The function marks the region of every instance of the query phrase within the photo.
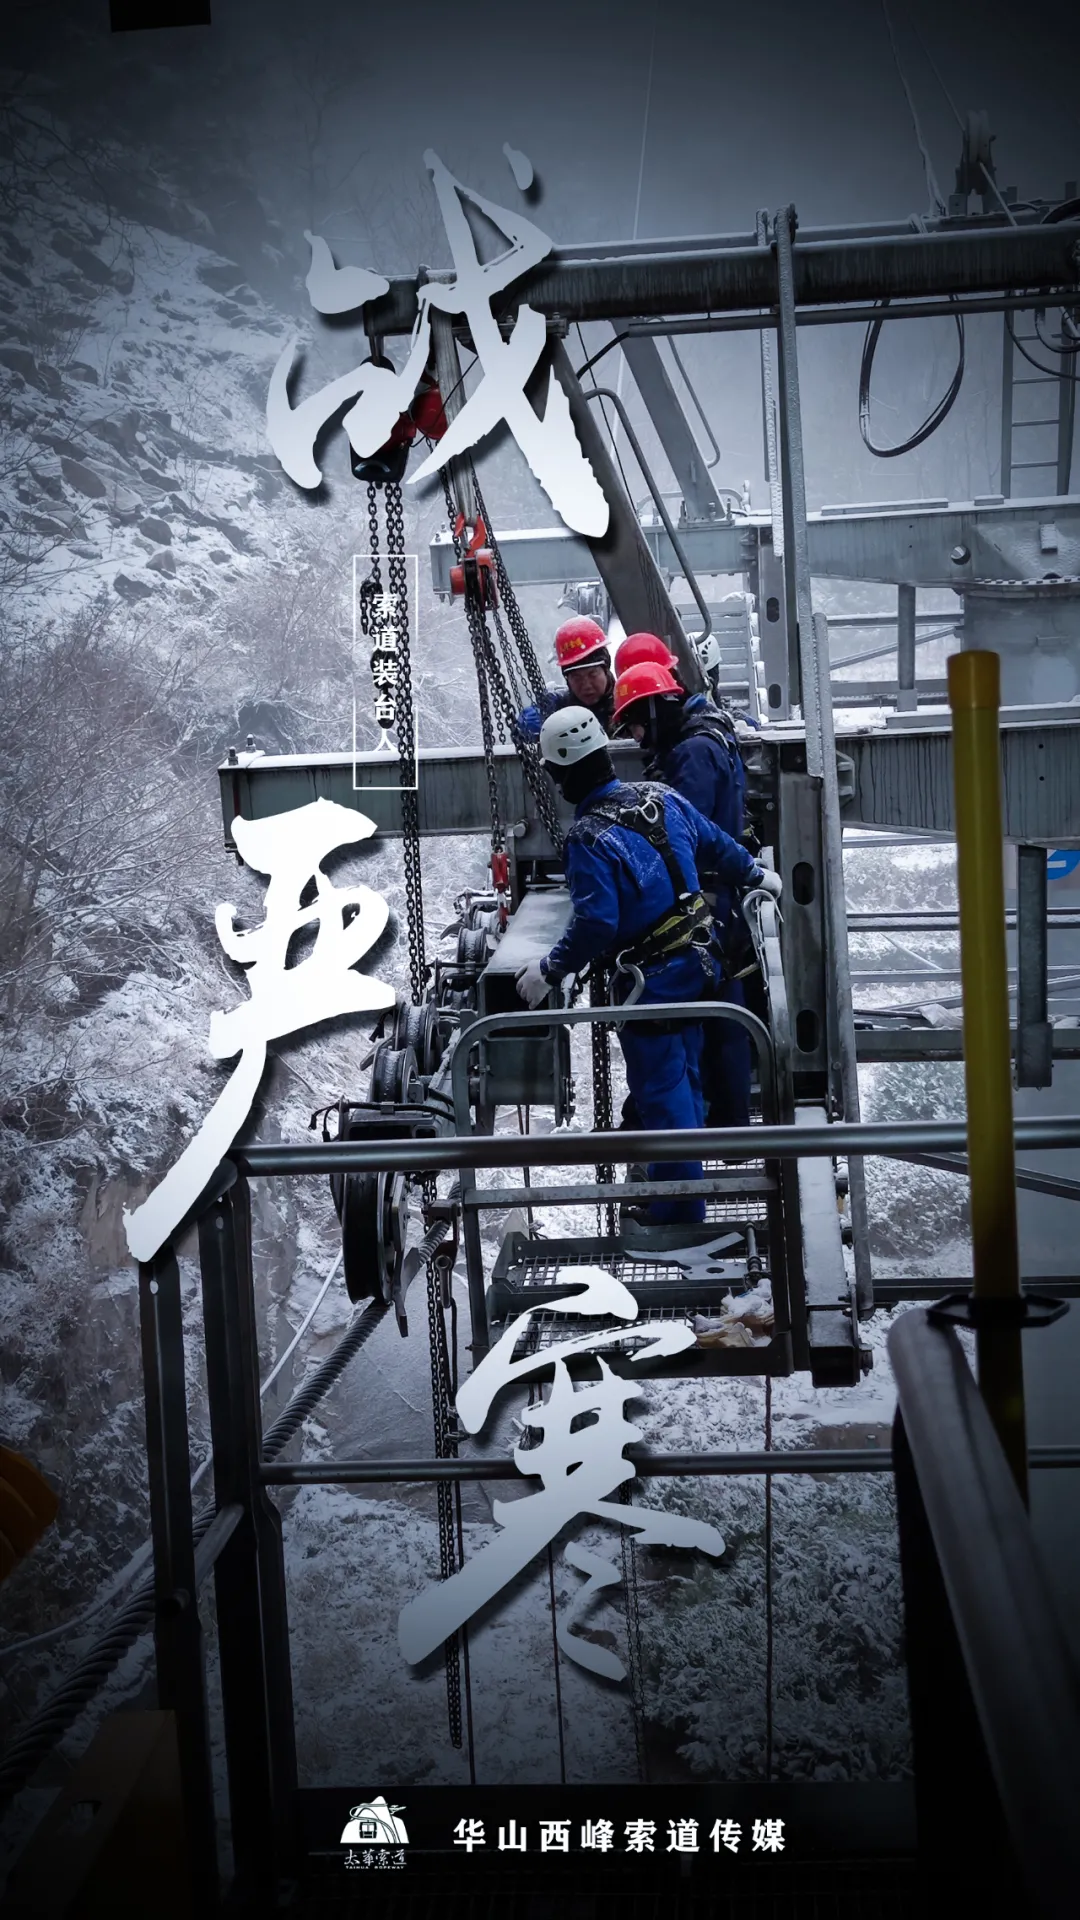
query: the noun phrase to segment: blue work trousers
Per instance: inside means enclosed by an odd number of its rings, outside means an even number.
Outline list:
[[[710,1018],[704,1022],[704,1043],[702,1061],[702,1077],[707,1123],[711,1127],[747,1127],[750,1123],[751,1042],[746,1028],[733,1022]],[[715,999],[742,1006],[746,1003],[741,980],[721,981],[715,991]]]
[[[625,1062],[629,1090],[642,1128],[667,1130],[701,1128],[706,1118],[701,1069],[703,1040],[703,1024],[680,1022],[670,1031],[659,1031],[651,1021],[626,1022],[618,1031]],[[704,998],[701,966],[695,959],[675,961],[647,983],[639,1005],[655,1004],[661,1008],[665,1000]],[[651,1201],[647,1212],[655,1223],[701,1223],[705,1217],[705,1200]],[[649,1180],[700,1180],[703,1176],[701,1162],[664,1161],[647,1165]]]

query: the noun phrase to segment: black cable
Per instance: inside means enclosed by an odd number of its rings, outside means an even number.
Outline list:
[[[1005,324],[1013,345],[1023,358],[1047,379],[1070,381],[1075,384],[1080,377],[1077,373],[1071,373],[1047,367],[1032,356],[1017,337],[1013,325],[1011,315],[1006,311]]]
[[[875,457],[884,458],[896,457],[913,450],[929,438],[943,422],[952,408],[959,393],[965,370],[966,349],[963,319],[959,313],[954,314],[958,340],[958,356],[956,368],[948,389],[914,434],[905,442],[889,448],[875,445],[870,436],[870,388],[873,366],[881,330],[887,316],[885,312],[890,303],[888,298],[881,303],[881,315],[869,323],[864,341],[859,378],[859,429],[864,444]]]
[[[1080,332],[1074,340],[1066,340],[1063,335],[1059,335],[1057,342],[1051,339],[1047,339],[1040,326],[1040,310],[1036,310],[1034,317],[1035,332],[1041,344],[1050,352],[1065,356],[1072,356],[1080,353]]]
[[[576,370],[576,377],[580,380],[585,372],[589,371],[609,352],[626,338],[630,336],[628,330],[614,335],[596,354],[584,362],[581,368]],[[580,323],[575,323],[581,348],[584,353],[585,348]]]

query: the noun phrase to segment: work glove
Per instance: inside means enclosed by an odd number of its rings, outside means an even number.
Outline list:
[[[762,868],[752,885],[756,888],[766,892],[776,901],[780,898],[782,890],[782,882],[778,873],[771,869]]]
[[[530,1009],[536,1009],[548,996],[551,984],[542,971],[540,961],[535,960],[530,962],[519,971],[515,977],[515,984],[519,995]]]

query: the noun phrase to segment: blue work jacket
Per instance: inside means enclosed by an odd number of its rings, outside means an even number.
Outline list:
[[[538,701],[524,709],[518,716],[518,722],[526,738],[537,741],[544,722],[551,714],[561,709],[581,705],[581,701],[565,688],[546,688]],[[610,732],[613,699],[610,692],[592,711],[596,713],[606,731]]]
[[[580,803],[565,842],[565,867],[574,913],[566,932],[541,965],[551,980],[583,971],[592,960],[636,942],[674,905],[674,890],[662,857],[643,835],[619,824],[590,821],[591,810],[600,802],[624,801],[631,807],[640,790],[614,780],[601,786]],[[722,876],[729,886],[746,888],[760,871],[748,851],[675,791],[653,786],[652,793],[662,799],[670,849],[690,892],[699,890],[699,865]]]
[[[741,838],[744,822],[745,769],[734,738],[729,744],[708,734],[689,731],[656,760],[656,776],[688,800],[701,813],[732,838]],[[684,702],[683,713],[686,721],[715,714],[714,704],[703,695],[694,695]]]
[[[715,714],[713,703],[704,695],[694,695],[683,704],[684,721],[690,724],[687,732],[651,764],[650,772],[680,795],[731,838],[741,839],[744,825],[745,769],[735,739],[728,741],[705,732],[695,733],[691,724],[696,717]],[[733,893],[706,860],[702,867],[702,878],[710,895],[715,893],[717,922],[723,927],[729,919],[733,903]]]

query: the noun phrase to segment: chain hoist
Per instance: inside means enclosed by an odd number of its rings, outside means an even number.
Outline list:
[[[519,708],[509,687],[504,667],[492,639],[479,587],[467,577],[464,597],[467,622],[481,691],[481,722],[487,779],[492,807],[493,831],[498,813],[498,794],[490,716],[485,707],[484,690],[489,694],[497,719],[505,726],[516,749],[540,819],[557,853],[562,852],[563,838],[554,801],[554,792],[535,743],[524,735],[518,721]],[[450,526],[456,556],[461,559],[463,551],[458,531],[458,517],[448,481],[444,474],[444,489]],[[536,656],[528,646],[534,665]],[[500,628],[505,645],[505,634]]]

